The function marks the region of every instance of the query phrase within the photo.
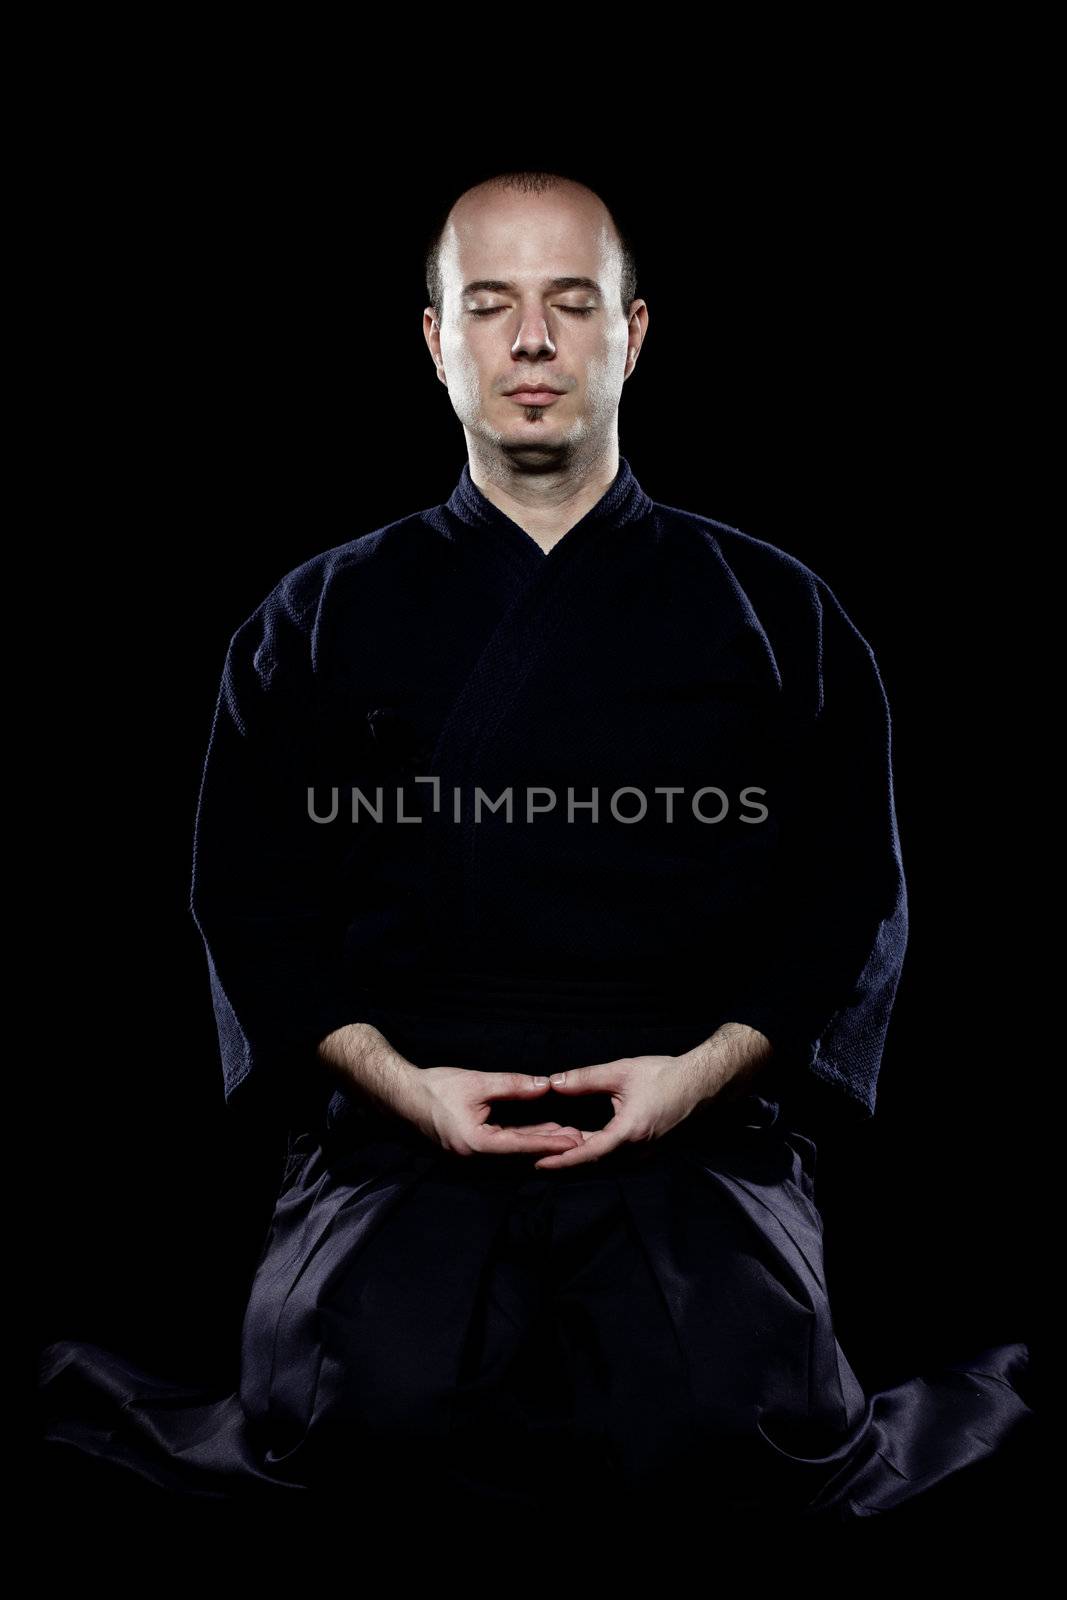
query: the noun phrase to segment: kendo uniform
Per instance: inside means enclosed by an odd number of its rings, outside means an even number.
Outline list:
[[[651,500],[623,457],[611,487],[548,553],[462,473],[448,500],[325,551],[292,570],[231,637],[196,813],[191,911],[204,940],[228,1104],[285,1130],[285,1169],[245,1311],[235,1392],[202,1394],[91,1343],[59,1340],[42,1357],[47,1445],[177,1495],[268,1504],[423,1488],[441,1504],[524,1513],[598,1490],[607,1504],[672,1507],[687,1492],[702,1515],[850,1522],[898,1508],[1015,1439],[1029,1418],[1026,1344],[999,1345],[881,1392],[865,1394],[834,1335],[813,1176],[819,1131],[869,1119],[907,936],[907,899],[894,805],[889,708],[874,655],[826,583],[792,555],[718,521]],[[534,1156],[458,1156],[338,1084],[314,1051],[329,1031],[367,1020],[415,1065],[544,1073],[627,1057],[686,1052],[730,1020],[758,1027],[776,1047],[753,1089],[725,1094],[661,1138],[570,1169],[534,1171]],[[610,1098],[549,1093],[496,1105],[492,1121],[604,1125]]]

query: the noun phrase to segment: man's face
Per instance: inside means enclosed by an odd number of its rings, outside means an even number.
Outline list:
[[[595,451],[613,436],[622,386],[636,358],[646,315],[642,301],[628,321],[620,304],[621,257],[609,217],[597,197],[566,189],[544,195],[471,193],[458,202],[442,243],[443,321],[439,329],[429,307],[424,314],[424,332],[455,411],[466,430],[530,468],[550,466],[575,452]]]

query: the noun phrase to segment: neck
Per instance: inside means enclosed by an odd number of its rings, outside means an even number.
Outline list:
[[[468,458],[471,481],[490,502],[521,527],[547,552],[604,496],[619,472],[620,458],[617,436],[593,456],[580,458],[571,453],[557,466],[531,468],[484,446],[468,437]]]

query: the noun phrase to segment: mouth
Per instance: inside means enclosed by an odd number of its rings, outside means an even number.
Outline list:
[[[562,397],[557,391],[541,389],[539,390],[523,390],[512,392],[506,397],[524,405],[547,405]]]

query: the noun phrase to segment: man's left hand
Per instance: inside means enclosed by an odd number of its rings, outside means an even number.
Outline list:
[[[594,1161],[625,1144],[639,1144],[658,1139],[733,1083],[737,1089],[757,1074],[772,1048],[763,1034],[742,1024],[727,1024],[700,1047],[681,1055],[646,1055],[590,1065],[551,1075],[550,1086],[562,1095],[610,1094],[615,1109],[612,1119],[601,1129],[580,1131],[582,1143],[569,1150],[543,1156],[533,1164],[539,1169],[552,1169]]]

